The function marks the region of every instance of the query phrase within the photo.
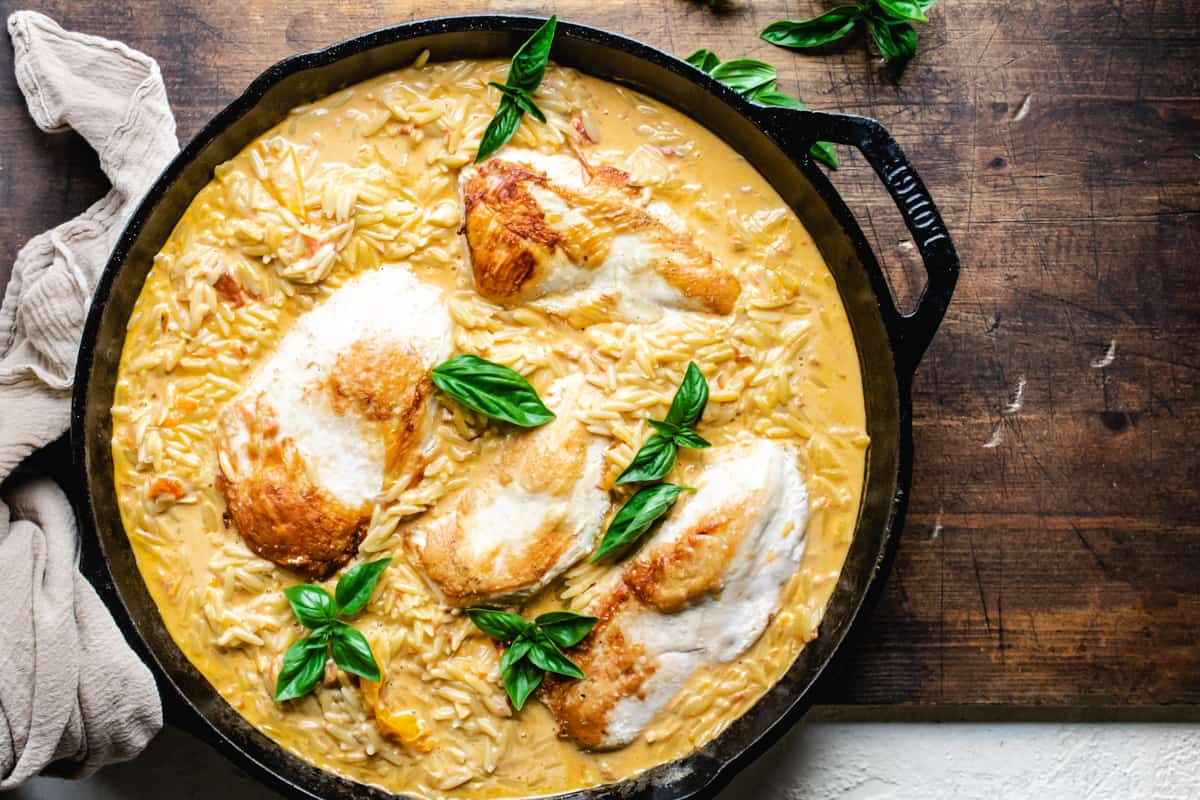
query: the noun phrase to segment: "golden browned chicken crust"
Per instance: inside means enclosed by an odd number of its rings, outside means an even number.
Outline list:
[[[565,508],[548,510],[531,530],[525,531],[519,543],[520,556],[502,559],[482,557],[473,551],[469,540],[479,533],[471,527],[482,523],[473,513],[502,493],[538,493],[565,498],[585,473],[590,436],[584,425],[574,418],[562,418],[531,433],[520,433],[504,444],[491,471],[495,480],[476,484],[460,492],[445,511],[419,527],[419,535],[406,537],[406,545],[413,559],[450,605],[464,605],[475,600],[510,595],[543,579],[560,561],[575,542],[576,531],[571,528]],[[504,522],[487,520],[482,524],[500,524]]]
[[[369,518],[369,509],[348,507],[311,482],[302,459],[289,438],[279,436],[278,423],[271,411],[258,403],[253,410],[239,404],[228,407],[223,414],[218,440],[218,451],[230,453],[236,448],[227,438],[231,430],[244,430],[249,437],[246,448],[254,462],[243,472],[227,475],[224,467],[217,475],[217,487],[226,498],[227,514],[250,549],[261,557],[294,570],[309,579],[322,580],[332,575],[354,555],[365,534]]]
[[[637,696],[642,685],[654,673],[654,666],[646,659],[643,645],[626,638],[618,621],[620,615],[641,605],[625,582],[619,582],[599,602],[588,610],[600,619],[589,635],[570,656],[587,677],[579,680],[571,680],[548,674],[539,691],[541,700],[550,708],[558,723],[560,736],[570,738],[588,749],[602,749],[605,745],[610,711],[621,697]]]
[[[732,503],[727,506],[715,509],[676,540],[643,552],[624,569],[623,578],[639,599],[662,612],[676,611],[698,596],[719,592],[725,571],[745,536],[750,511],[743,504]]]
[[[601,265],[608,253],[608,243],[619,234],[639,232],[661,253],[652,266],[663,280],[707,311],[729,315],[742,289],[737,277],[718,266],[710,253],[698,246],[690,235],[674,232],[649,213],[629,202],[627,174],[613,167],[592,168],[582,164],[589,178],[586,192],[577,192],[557,184],[538,170],[496,157],[481,164],[466,180],[463,187],[466,216],[465,231],[478,291],[486,298],[502,305],[514,305],[537,297],[553,266],[554,256],[559,250],[577,268],[594,269]],[[532,186],[557,195],[574,213],[569,220],[547,213],[531,191]]]
[[[385,461],[388,478],[405,471],[415,455],[413,447],[420,439],[419,430],[426,415],[427,404],[433,390],[431,375],[419,357],[408,348],[392,342],[380,342],[366,339],[356,341],[336,358],[330,370],[328,380],[332,409],[339,414],[344,414],[353,407],[363,418],[384,425],[387,451]]]
[[[534,283],[544,275],[538,270],[561,243],[561,236],[550,227],[542,210],[525,183],[540,181],[536,174],[522,167],[493,159],[482,164],[464,186],[465,231],[472,258],[477,290],[485,297],[499,303],[514,303],[519,301],[527,284]]]
[[[353,557],[366,531],[371,511],[369,502],[353,509],[314,483],[294,441],[280,434],[278,420],[267,395],[231,403],[221,415],[216,443],[222,463],[216,486],[226,499],[228,517],[255,554],[314,579],[323,579],[333,574]],[[430,374],[418,356],[401,343],[360,338],[336,356],[315,392],[326,391],[330,407],[338,415],[354,414],[379,430],[385,449],[385,482],[404,474],[417,474],[421,467],[416,446],[420,441],[432,390]]]
[[[680,610],[695,598],[720,591],[723,576],[746,532],[750,510],[745,499],[712,510],[675,539],[643,551],[625,566],[617,583],[588,609],[601,619],[591,633],[571,655],[586,676],[573,682],[556,678],[546,682],[540,694],[558,721],[560,734],[592,750],[615,746],[609,740],[610,714],[622,698],[641,698],[642,685],[656,670],[641,644],[627,638],[621,625],[624,619],[651,609],[664,614]]]

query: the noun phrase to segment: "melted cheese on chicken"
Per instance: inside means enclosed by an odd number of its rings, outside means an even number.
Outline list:
[[[217,438],[219,465],[218,485],[226,500],[229,517],[250,548],[260,556],[312,578],[326,578],[354,556],[370,517],[370,504],[387,481],[416,474],[430,425],[431,368],[450,350],[450,321],[439,290],[420,283],[405,266],[373,272],[342,288],[297,323],[271,357],[221,413]]]
[[[664,308],[730,314],[741,291],[740,282],[700,246],[668,209],[657,207],[652,211],[636,204],[625,173],[613,167],[593,167],[573,157],[506,148],[503,154],[462,172],[461,182],[466,215],[465,230],[478,292],[494,302],[508,306],[525,303],[565,316],[579,307],[600,308],[612,317],[641,321],[657,320]]]
[[[610,587],[588,609],[601,620],[573,658],[587,675],[583,680],[551,682],[543,695],[558,719],[561,732],[588,747],[600,749],[629,744],[671,699],[695,671],[706,664],[729,662],[744,652],[758,639],[779,607],[783,588],[798,568],[804,549],[808,507],[807,493],[792,450],[768,439],[750,446],[711,453],[712,465],[705,469],[694,496],[681,498],[667,519]]]
[[[559,379],[544,400],[557,416],[555,420],[533,431],[519,433],[503,445],[497,461],[481,479],[463,491],[429,522],[417,525],[406,540],[410,552],[436,590],[450,604],[461,605],[476,601],[522,598],[536,592],[592,550],[610,504],[608,492],[601,486],[608,439],[588,433],[580,417],[591,390],[580,376]]]

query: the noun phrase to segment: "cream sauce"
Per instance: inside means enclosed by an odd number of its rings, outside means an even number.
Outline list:
[[[589,161],[627,169],[650,202],[666,209],[743,282],[743,295],[730,319],[674,313],[640,327],[606,322],[573,326],[533,309],[500,310],[475,297],[463,242],[457,173],[469,160],[498,98],[485,81],[503,79],[506,63],[450,61],[382,75],[298,110],[228,163],[196,197],[155,262],[130,320],[113,409],[115,475],[122,515],[147,586],[181,650],[244,717],[296,755],[325,769],[397,792],[471,798],[549,794],[616,780],[692,752],[748,709],[814,636],[843,563],[858,515],[868,440],[856,347],[832,276],[808,233],[762,176],[711,132],[671,108],[604,81],[552,66],[537,97],[551,125],[525,121],[512,146],[583,153]],[[591,425],[613,438],[606,477],[608,486],[649,431],[643,420],[661,416],[688,358],[705,365],[713,394],[700,433],[720,445],[773,437],[798,452],[809,498],[807,542],[799,570],[785,587],[783,604],[754,646],[732,662],[699,670],[635,742],[614,752],[589,753],[558,737],[549,711],[535,700],[511,716],[497,687],[497,648],[456,613],[441,609],[404,561],[401,539],[422,510],[456,494],[471,469],[487,470],[505,435],[447,407],[439,422],[440,448],[425,474],[426,489],[385,492],[364,545],[364,556],[396,556],[372,602],[355,623],[368,637],[387,673],[379,697],[389,711],[409,713],[437,744],[431,753],[374,729],[370,696],[356,682],[336,674],[312,696],[280,706],[270,696],[282,650],[302,634],[278,591],[296,578],[250,554],[223,522],[212,437],[214,419],[299,318],[350,276],[389,262],[409,264],[419,279],[450,296],[458,347],[515,365],[543,392],[559,377],[585,371],[606,388],[611,407]],[[540,593],[525,613],[583,605],[605,574],[584,564]],[[226,271],[245,288],[242,306],[215,292],[215,276]],[[685,484],[698,479],[701,461],[684,452],[672,480]],[[153,491],[156,479],[177,479],[187,493],[173,504]]]

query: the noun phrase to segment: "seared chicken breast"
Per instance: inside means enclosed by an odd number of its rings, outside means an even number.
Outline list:
[[[592,390],[580,376],[557,380],[544,399],[557,416],[555,420],[533,431],[517,433],[501,447],[497,460],[483,468],[480,476],[429,519],[416,524],[406,541],[411,556],[446,603],[463,606],[472,602],[521,599],[535,593],[592,550],[611,502],[602,484],[607,439],[589,433],[579,415]]]
[[[611,317],[644,322],[658,318],[664,308],[730,314],[742,288],[737,278],[722,267],[666,209],[656,208],[654,213],[635,204],[627,174],[613,167],[591,167],[573,156],[544,154],[520,149],[505,149],[502,155],[462,171],[461,183],[465,209],[465,229],[477,290],[487,299],[504,306],[526,303],[563,315],[582,305],[604,308]]]
[[[797,570],[804,550],[808,505],[806,489],[792,450],[768,439],[751,445],[714,451],[693,496],[683,496],[661,526],[622,571],[618,580],[587,608],[601,620],[578,650],[570,654],[587,676],[579,681],[549,681],[542,695],[557,718],[561,733],[592,749],[614,748],[631,742],[697,670],[706,664],[731,661],[746,651],[760,636],[782,602],[783,588]]]
[[[438,289],[421,284],[406,267],[384,267],[343,287],[306,315],[285,335],[278,348],[220,415],[216,440],[219,464],[217,484],[227,503],[227,516],[254,553],[310,578],[322,579],[332,574],[354,555],[369,523],[372,502],[387,481],[418,473],[422,448],[432,426],[430,370],[450,351],[450,320]]]

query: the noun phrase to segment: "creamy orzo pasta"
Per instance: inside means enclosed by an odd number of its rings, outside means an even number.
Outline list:
[[[129,322],[112,413],[116,481],[123,521],[150,591],[179,647],[238,713],[290,751],[324,769],[395,791],[430,797],[508,797],[546,794],[612,781],[688,753],[719,733],[779,678],[815,633],[841,568],[858,513],[868,443],[856,350],[837,288],[809,234],[766,181],[716,136],[669,107],[604,81],[551,65],[536,97],[549,123],[523,123],[508,148],[616,168],[631,209],[657,209],[741,283],[728,305],[622,318],[588,302],[564,312],[543,304],[487,299],[477,286],[465,237],[460,172],[469,166],[498,96],[486,83],[505,80],[506,61],[458,61],[417,65],[372,79],[298,109],[224,165],[192,202],[154,263]],[[630,490],[612,483],[664,413],[689,361],[701,367],[712,393],[699,430],[718,451],[764,440],[786,445],[807,491],[806,545],[764,632],[735,659],[704,664],[625,747],[593,751],[563,737],[548,706],[536,699],[514,713],[499,682],[498,646],[432,588],[405,541],[414,529],[497,466],[506,442],[526,433],[489,422],[453,402],[435,399],[433,429],[417,477],[395,478],[372,498],[354,563],[392,555],[374,598],[355,624],[365,634],[384,674],[378,686],[330,667],[314,694],[282,704],[272,698],[282,653],[303,633],[280,590],[304,578],[254,554],[232,522],[219,482],[218,421],[301,319],[362,276],[401,266],[444,298],[452,352],[473,353],[519,370],[544,397],[557,380],[582,375],[592,400],[577,412],[587,433],[604,442],[601,487],[614,498],[609,518]],[[525,610],[586,609],[609,585],[616,565],[583,560],[539,591]],[[683,485],[702,483],[709,453],[682,449],[672,480]]]

